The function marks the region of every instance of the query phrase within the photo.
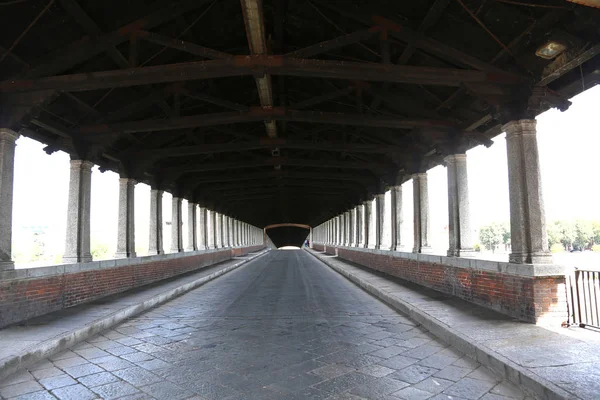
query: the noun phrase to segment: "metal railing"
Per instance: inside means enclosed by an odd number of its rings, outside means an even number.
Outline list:
[[[569,324],[575,324],[581,327],[592,327],[600,329],[600,271],[582,270],[575,269],[571,274],[567,275],[567,293],[569,309]]]

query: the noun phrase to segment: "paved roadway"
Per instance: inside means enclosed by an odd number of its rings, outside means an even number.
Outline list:
[[[525,397],[517,388],[505,382],[475,362],[442,343],[425,330],[372,297],[303,251],[274,251],[243,267],[43,362],[0,383],[0,396],[6,398],[39,399],[168,399],[389,399],[482,399],[486,400],[521,399]]]

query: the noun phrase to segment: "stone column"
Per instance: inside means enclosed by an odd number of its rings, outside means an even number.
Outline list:
[[[227,217],[227,247],[233,247],[232,232],[233,219],[231,217]]]
[[[16,141],[20,134],[8,129],[0,128],[0,271],[5,270],[14,269],[14,264],[12,260],[12,225],[13,203],[14,162]]]
[[[222,214],[218,213],[215,213],[215,248],[221,248],[223,247],[222,236]]]
[[[208,249],[208,231],[207,209],[204,207],[200,207],[199,212],[198,231],[199,235],[198,240],[199,248],[203,250]]]
[[[232,221],[232,247],[235,247],[239,246],[237,239],[237,219],[234,218]]]
[[[162,200],[164,191],[152,188],[150,192],[150,207],[149,230],[149,248],[148,255],[153,255],[164,254],[163,239],[163,225]]]
[[[548,248],[544,203],[543,198],[536,132],[536,119],[524,119],[512,121],[504,125],[503,129],[506,133],[508,164],[510,205],[511,243],[512,251],[508,260],[513,263],[543,264],[552,263],[552,256]]]
[[[90,226],[91,204],[91,170],[93,163],[83,160],[70,160],[70,176],[67,219],[67,228],[65,246],[65,252],[62,259],[63,263],[71,263],[88,262],[92,261],[92,256],[90,252]]]
[[[391,251],[399,251],[403,249],[402,240],[402,226],[403,222],[402,215],[402,185],[397,185],[392,187],[390,192],[391,206],[391,213],[390,217],[391,223]]]
[[[449,243],[448,256],[472,256],[474,252],[470,224],[469,194],[467,172],[467,158],[465,153],[446,156],[444,160],[447,166],[448,186],[449,233]]]
[[[183,247],[182,224],[182,198],[177,197],[173,196],[172,201],[172,209],[171,242],[171,253],[176,253],[184,251]]]
[[[210,227],[207,238],[207,246],[211,249],[215,249],[216,247],[216,235],[215,231],[216,227],[216,218],[215,211],[213,210],[208,210],[208,220]]]
[[[130,178],[119,178],[119,203],[118,224],[117,249],[114,258],[129,258],[136,257],[135,248],[134,201],[134,192],[136,181]]]
[[[369,246],[369,240],[370,220],[372,212],[372,200],[368,200],[364,202],[364,211],[363,234],[363,238],[364,248],[368,248]]]
[[[348,223],[347,212],[346,214],[345,212],[340,215],[341,221],[342,234],[341,241],[341,246],[345,246],[347,245],[348,235],[348,228],[347,221]]]
[[[354,223],[355,219],[354,216],[354,209],[352,209],[347,212],[348,217],[348,247],[350,247],[354,246],[354,231],[355,231],[354,227]]]
[[[188,200],[188,241],[186,251],[198,251],[197,238],[197,233],[196,210],[196,204]]]
[[[363,243],[364,238],[363,231],[364,231],[363,226],[364,226],[363,221],[363,205],[361,204],[356,207],[356,229],[357,233],[356,242],[356,247],[360,247],[364,246],[364,241]]]
[[[375,197],[376,208],[375,212],[375,249],[381,249],[382,247],[383,235],[385,215],[385,193],[377,194]]]
[[[337,219],[336,217],[337,223],[337,232],[336,245],[341,246],[343,243],[343,222],[342,215],[338,215]]]
[[[414,215],[414,244],[413,253],[419,253],[426,252],[429,248],[429,241],[428,243],[430,228],[429,213],[427,173],[419,173],[413,175],[413,193]]]

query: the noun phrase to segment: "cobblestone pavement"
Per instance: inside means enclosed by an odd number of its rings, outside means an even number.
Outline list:
[[[487,400],[526,399],[521,391],[467,357],[442,343],[427,331],[372,297],[303,251],[272,251],[267,255],[225,276],[40,363],[0,382],[0,396],[5,399],[161,399],[429,399],[440,400],[482,399]]]

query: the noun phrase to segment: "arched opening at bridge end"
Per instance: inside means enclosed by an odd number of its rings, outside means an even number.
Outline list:
[[[274,244],[278,249],[284,247],[288,248],[293,247],[301,248],[306,240],[309,236],[311,227],[307,225],[288,223],[283,223],[281,224],[270,225],[264,228],[266,233]]]

